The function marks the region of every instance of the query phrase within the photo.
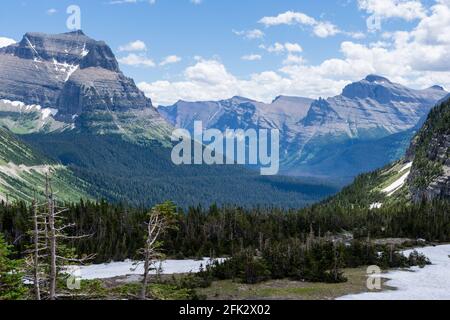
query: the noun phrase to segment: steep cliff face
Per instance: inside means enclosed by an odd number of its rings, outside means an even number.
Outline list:
[[[147,99],[142,92],[137,89],[133,80],[124,76],[123,74],[98,67],[90,67],[88,68],[75,71],[65,84],[57,101],[58,108],[61,115],[79,115],[85,112],[90,112],[98,110],[125,111],[132,109],[153,109],[150,99]],[[154,116],[157,116],[156,110]]]
[[[45,122],[57,121],[58,125],[44,126],[38,121],[33,121],[40,126],[17,132],[18,122],[25,122],[23,110],[5,110],[0,107],[6,127],[18,133],[30,133],[53,127],[62,128],[85,128],[92,123],[96,126],[88,128],[91,132],[98,129],[99,133],[123,133],[133,135],[137,132],[143,133],[137,138],[146,137],[159,140],[170,137],[171,128],[152,105],[151,101],[138,89],[133,80],[127,77],[120,71],[118,63],[112,51],[104,42],[91,39],[81,31],[53,35],[38,33],[27,33],[20,42],[0,49],[0,101],[18,103],[27,111],[26,116],[30,119],[30,110],[39,109],[48,109],[53,111]],[[145,115],[145,121],[139,118]],[[28,124],[32,123],[26,118]]]
[[[408,180],[408,184],[414,201],[429,200],[437,198],[450,198],[450,102],[449,98],[433,109],[423,127],[412,143],[407,153],[408,160],[413,162],[411,173]]]

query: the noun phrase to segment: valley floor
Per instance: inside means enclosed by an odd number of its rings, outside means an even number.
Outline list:
[[[273,280],[262,283],[251,285],[234,282],[230,280],[213,282],[210,287],[196,290],[198,295],[209,300],[247,300],[251,299],[284,300],[375,300],[383,299],[390,300],[450,299],[450,245],[443,245],[439,246],[419,248],[418,251],[426,255],[431,260],[432,265],[421,268],[416,267],[406,270],[398,270],[390,271],[382,275],[383,290],[369,292],[366,286],[368,277],[366,267],[343,270],[348,281],[344,283],[333,284],[304,282],[285,280]],[[141,266],[134,270],[132,261],[105,264],[82,267],[77,275],[86,280],[99,279],[108,287],[119,285],[136,283],[140,280]],[[201,265],[205,265],[208,259],[202,260],[168,260],[162,264],[162,273],[166,275],[198,272]],[[413,250],[406,250],[403,254],[408,255]]]
[[[335,284],[305,282],[286,280],[273,280],[253,285],[249,285],[236,282],[230,280],[214,282],[209,288],[201,289],[197,291],[200,295],[206,296],[207,300],[333,300],[345,294],[363,292],[366,290],[366,268],[358,268],[356,269],[345,269],[345,275],[349,281],[348,282]]]

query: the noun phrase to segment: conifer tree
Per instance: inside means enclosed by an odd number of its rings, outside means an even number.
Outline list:
[[[5,240],[3,235],[0,233],[0,300],[16,300],[24,298],[27,291],[23,284],[23,274],[21,271],[22,261],[16,260],[10,258],[13,253],[12,250],[12,246],[8,245]]]

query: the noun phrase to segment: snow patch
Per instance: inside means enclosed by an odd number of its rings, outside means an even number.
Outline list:
[[[55,71],[60,72],[66,75],[64,82],[67,82],[71,76],[79,67],[79,65],[69,64],[66,62],[62,62],[64,63],[59,62],[55,59],[53,57],[53,63],[55,70]]]
[[[406,164],[397,172],[401,173],[406,171],[407,170],[408,171],[390,185],[382,190],[382,192],[388,194],[386,195],[391,196],[402,187],[403,187],[410,174],[412,165],[414,163],[410,162]]]
[[[84,58],[85,57],[89,54],[89,50],[86,49],[86,43],[85,43],[82,50],[80,55]]]
[[[55,117],[58,112],[58,110],[54,108],[42,108],[42,106],[34,104],[32,105],[27,105],[24,103],[20,101],[12,101],[5,99],[1,99],[3,100],[0,100],[3,104],[6,104],[12,106],[12,107],[20,109],[20,111],[26,111],[30,112],[35,111],[39,111],[41,112],[42,120],[45,120],[51,116]]]
[[[410,162],[406,164],[405,163],[404,167],[401,168],[399,172],[401,172],[399,173],[403,172],[408,169],[412,169],[411,168],[413,164],[413,162]]]
[[[369,208],[371,210],[375,209],[379,209],[381,208],[383,204],[378,202],[376,203],[372,203]]]
[[[382,277],[390,279],[385,285],[396,288],[396,290],[391,290],[379,292],[372,292],[343,296],[337,300],[450,300],[450,245],[443,245],[441,246],[420,248],[416,250],[428,257],[433,264],[424,268],[414,267],[408,270],[398,270],[387,273]],[[414,250],[409,250],[402,252],[406,257]]]
[[[42,119],[46,120],[49,116],[53,116],[54,118],[58,112],[58,110],[56,109],[50,108],[46,108],[41,110],[42,115]]]
[[[5,99],[2,99],[1,102],[5,104],[8,104],[14,107],[21,108],[25,106],[26,105],[22,102],[18,101],[13,101]]]
[[[114,262],[103,264],[97,264],[85,266],[70,266],[67,268],[67,272],[85,280],[104,279],[130,275],[143,275],[143,263],[139,263],[136,267],[136,262],[131,260],[127,260],[122,262]],[[161,263],[162,270],[162,274],[178,274],[194,272],[195,273],[199,272],[202,265],[204,268],[211,258],[205,258],[202,260],[166,260]],[[150,274],[156,274],[156,270],[152,270]],[[157,261],[154,267],[158,268],[159,264]]]
[[[28,38],[29,37],[25,37],[26,40],[29,46],[38,57],[39,57],[39,55],[35,48],[35,47]]]

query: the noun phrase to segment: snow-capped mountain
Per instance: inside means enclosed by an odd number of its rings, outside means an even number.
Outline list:
[[[85,128],[101,133],[110,132],[131,135],[136,134],[136,126],[143,136],[158,139],[170,134],[170,128],[153,107],[151,101],[136,86],[133,80],[124,76],[112,51],[104,42],[91,39],[80,30],[63,34],[51,35],[40,33],[27,33],[20,42],[0,49],[0,97],[3,101],[3,106],[10,107],[9,101],[26,107],[28,113],[36,109],[53,110],[48,122],[55,120],[64,124],[56,127]],[[36,131],[36,127],[29,130]]]
[[[400,157],[406,149],[414,129],[421,125],[431,109],[437,102],[448,94],[442,87],[436,86],[422,90],[416,90],[394,83],[383,77],[370,75],[364,79],[346,86],[341,95],[325,99],[314,100],[298,97],[279,97],[270,104],[263,103],[240,97],[214,102],[191,102],[179,101],[173,106],[157,108],[162,116],[174,126],[192,130],[193,121],[202,120],[204,127],[222,129],[275,128],[281,130],[281,153],[284,172],[295,175],[310,175],[328,177],[351,177],[361,172],[374,169]],[[377,153],[367,162],[367,152],[373,146]]]

